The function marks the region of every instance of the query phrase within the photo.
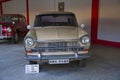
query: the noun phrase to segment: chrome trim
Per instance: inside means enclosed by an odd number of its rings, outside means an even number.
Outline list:
[[[14,36],[0,36],[0,39],[4,39],[11,38]]]
[[[52,42],[68,42],[75,41],[79,41],[81,39],[60,39],[58,40],[43,40],[39,41],[35,40],[35,42],[45,43]]]
[[[90,58],[92,54],[90,53],[86,53],[88,54],[78,54],[78,55],[77,59],[74,54],[72,55],[55,55],[45,56],[39,57],[36,55],[32,56],[34,55],[26,55],[24,58],[27,60],[39,60],[37,61],[41,60],[40,61],[54,59],[69,59],[71,62],[71,59],[75,60],[79,59],[83,59]]]

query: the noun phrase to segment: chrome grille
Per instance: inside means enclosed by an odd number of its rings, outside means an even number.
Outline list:
[[[2,25],[0,25],[0,37],[2,34]]]
[[[74,52],[83,50],[84,49],[80,47],[79,41],[70,41],[68,42],[50,42],[42,43],[44,42],[40,43],[39,42],[39,47],[36,48],[41,52],[63,52],[74,51]]]

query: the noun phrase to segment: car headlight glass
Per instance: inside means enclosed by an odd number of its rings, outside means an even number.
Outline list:
[[[32,47],[34,45],[34,41],[32,37],[26,37],[24,41],[25,45],[25,46]]]
[[[5,30],[7,30],[7,32],[11,32],[13,30],[9,27]]]
[[[81,38],[81,42],[82,44],[86,44],[90,43],[90,40],[88,36],[86,36],[88,35],[84,36]]]

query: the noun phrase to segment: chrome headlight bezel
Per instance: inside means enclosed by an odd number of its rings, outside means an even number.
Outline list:
[[[88,35],[85,35],[80,38],[80,42],[83,44],[89,44],[90,43],[90,39]]]
[[[28,36],[24,38],[24,44],[26,47],[30,47],[34,46],[35,42],[35,41],[32,37]]]

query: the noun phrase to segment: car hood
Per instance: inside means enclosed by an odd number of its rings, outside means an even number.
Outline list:
[[[66,27],[60,26],[55,27],[57,26],[53,27],[48,27],[36,28],[35,32],[36,30],[36,36],[38,41],[53,40],[59,40],[74,39],[78,39],[82,36],[88,33],[85,32],[85,31],[78,27],[68,26],[67,27],[65,26]]]
[[[1,25],[6,26],[12,26],[13,25],[12,22],[3,22],[5,23],[1,22],[3,23],[0,22]]]

